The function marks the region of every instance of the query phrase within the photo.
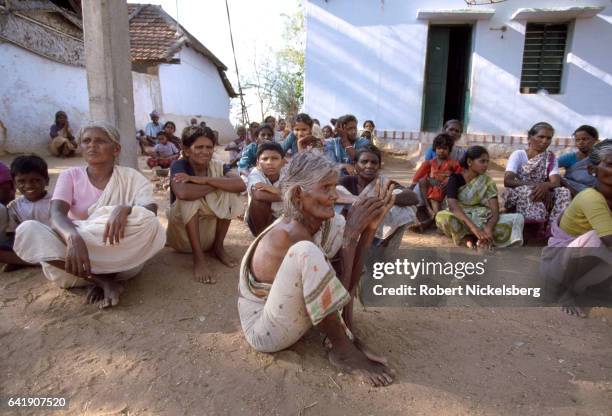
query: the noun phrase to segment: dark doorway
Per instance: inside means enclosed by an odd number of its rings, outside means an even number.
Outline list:
[[[434,132],[440,131],[445,121],[451,119],[460,119],[465,125],[469,98],[469,74],[471,51],[471,37],[472,27],[468,25],[433,25],[429,27],[424,96],[422,130]]]

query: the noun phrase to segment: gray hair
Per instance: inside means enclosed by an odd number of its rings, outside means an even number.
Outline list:
[[[326,177],[332,174],[338,174],[339,169],[335,163],[331,161],[320,152],[312,151],[303,151],[294,156],[286,170],[280,185],[283,198],[284,217],[297,220],[302,219],[302,214],[299,207],[295,205],[293,199],[294,191],[299,187],[305,190],[309,190]]]
[[[608,154],[612,153],[612,139],[605,139],[595,144],[592,149],[589,158],[589,163],[592,165],[597,166]]]
[[[106,122],[100,121],[101,122],[95,121],[97,122],[91,122],[81,128],[78,133],[77,138],[78,143],[80,144],[83,136],[86,131],[92,129],[99,129],[103,131],[109,138],[113,142],[120,145],[120,135],[118,130],[112,125]]]
[[[539,130],[544,129],[546,129],[552,131],[553,135],[555,131],[553,126],[549,123],[545,122],[539,122],[535,124],[528,130],[528,137],[530,137],[534,136],[538,134]]]

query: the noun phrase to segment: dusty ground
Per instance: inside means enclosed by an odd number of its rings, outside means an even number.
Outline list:
[[[396,383],[385,389],[373,389],[351,376],[340,374],[329,365],[317,335],[312,333],[287,351],[271,355],[254,352],[242,338],[236,307],[238,269],[229,269],[211,259],[219,284],[207,287],[190,281],[190,257],[166,249],[145,267],[144,273],[129,282],[120,306],[104,312],[84,303],[84,290],[64,291],[47,284],[38,268],[27,269],[0,276],[0,340],[0,395],[66,396],[70,401],[69,415],[383,415],[545,415],[612,415],[612,319],[608,310],[593,311],[590,319],[580,320],[562,315],[557,308],[461,308],[361,309],[356,312],[356,324],[363,339],[375,349],[386,353],[397,372]],[[230,252],[239,257],[252,239],[243,223],[234,222],[226,244]],[[402,243],[408,246],[450,245],[448,241],[431,232],[425,235],[408,234]],[[401,169],[402,160],[387,158],[385,169],[389,175],[404,180],[411,175]],[[59,170],[82,161],[50,159],[54,180]],[[166,204],[166,195],[159,193],[160,202]],[[45,414],[35,410],[22,414]],[[499,171],[492,176],[502,179]]]

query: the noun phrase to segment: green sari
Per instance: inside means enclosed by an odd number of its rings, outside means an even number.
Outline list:
[[[491,217],[491,210],[488,205],[489,200],[497,197],[498,193],[494,181],[487,175],[483,174],[478,176],[459,189],[458,198],[459,205],[476,226],[483,228]],[[523,229],[524,219],[521,214],[500,214],[493,231],[495,247],[506,247],[514,244],[523,245]],[[435,218],[437,227],[447,236],[453,239],[454,244],[459,245],[464,238],[472,233],[465,223],[454,215],[449,209],[438,212]]]

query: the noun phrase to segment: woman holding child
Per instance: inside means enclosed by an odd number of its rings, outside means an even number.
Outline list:
[[[455,173],[450,176],[446,189],[446,196],[449,209],[438,212],[435,217],[437,228],[459,245],[464,242],[468,247],[506,247],[512,245],[522,245],[523,219],[522,214],[499,214],[498,192],[495,184],[491,177],[486,174],[489,161],[488,151],[483,146],[472,146],[467,151],[460,162],[463,169],[463,173]]]
[[[231,220],[243,214],[244,207],[239,194],[246,189],[244,181],[219,160],[213,159],[214,147],[217,143],[214,133],[209,127],[197,128],[188,127],[183,131],[182,143],[184,158],[174,162],[171,167],[171,205],[167,211],[168,223],[167,235],[168,245],[180,252],[193,253],[193,279],[202,283],[215,283],[204,256],[204,251],[212,250],[213,254],[224,264],[230,267],[235,266],[235,260],[225,251],[224,242]]]
[[[504,178],[504,185],[506,189],[504,193],[505,207],[523,215],[526,221],[533,222],[548,222],[549,228],[569,204],[571,198],[570,191],[566,188],[561,186],[558,164],[556,157],[552,151],[548,150],[554,134],[554,128],[546,122],[541,122],[534,125],[528,132],[528,150],[515,150],[509,157]]]
[[[34,264],[41,263],[45,277],[63,288],[92,285],[87,301],[106,307],[117,305],[123,287],[120,282],[136,275],[147,261],[163,248],[165,241],[164,230],[156,217],[157,206],[154,199],[152,186],[148,179],[134,169],[115,165],[121,149],[118,130],[104,123],[94,123],[82,128],[78,135],[78,142],[87,166],[72,168],[62,172],[59,176],[51,202],[51,227],[34,220],[25,221],[17,227],[14,248],[15,253],[26,262]]]
[[[596,180],[595,187],[586,189],[578,193],[558,221],[553,222],[552,235],[542,253],[541,270],[547,281],[547,287],[552,288],[551,295],[559,300],[565,313],[586,318],[586,313],[576,302],[581,295],[607,295],[609,301],[612,294],[612,223],[612,139],[607,139],[593,146],[589,159],[589,172]]]
[[[384,359],[373,354],[352,333],[352,300],[362,271],[364,250],[370,246],[380,222],[393,204],[392,187],[377,187],[373,197],[360,199],[350,210],[346,219],[333,211],[338,197],[336,190],[338,175],[336,164],[316,152],[306,151],[295,154],[281,183],[284,207],[283,216],[261,233],[252,243],[243,257],[240,275],[238,308],[242,326],[247,342],[258,351],[273,352],[287,348],[294,344],[313,326],[328,338],[330,362],[344,371],[358,374],[366,381],[376,386],[389,385],[393,379]],[[340,259],[338,270],[333,269],[330,260],[335,257]]]

